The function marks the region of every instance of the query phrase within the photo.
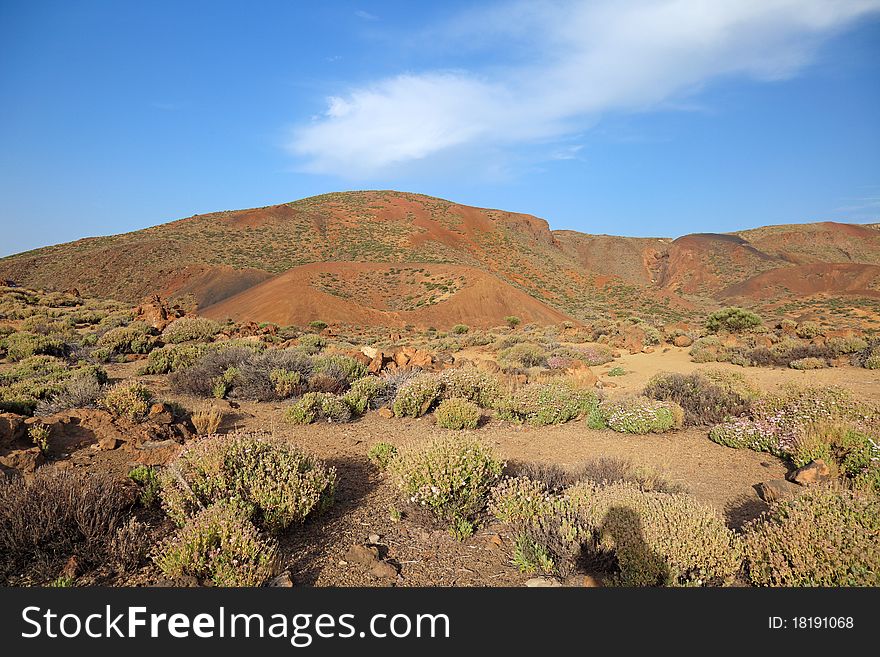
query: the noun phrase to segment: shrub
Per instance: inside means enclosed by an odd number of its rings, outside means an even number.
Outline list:
[[[444,436],[419,444],[414,444],[403,450],[391,462],[389,467],[394,483],[410,504],[431,514],[435,520],[451,525],[460,520],[472,520],[485,506],[490,489],[499,480],[504,464],[497,460],[490,449],[477,441],[466,437]]]
[[[230,397],[255,401],[270,401],[286,399],[301,394],[314,369],[314,363],[312,358],[296,349],[269,350],[261,354],[252,354],[235,365],[235,374],[231,382]]]
[[[521,323],[521,319],[519,317],[510,315],[504,318],[505,323],[512,329],[517,327]]]
[[[466,334],[469,330],[469,326],[462,324],[457,324],[451,328],[451,333],[458,335]]]
[[[257,434],[240,432],[190,443],[160,475],[162,503],[169,516],[180,525],[203,508],[220,500],[233,500],[242,505],[257,524],[272,531],[280,531],[295,522],[301,522],[312,513],[321,511],[331,504],[336,480],[336,471],[284,441]]]
[[[285,419],[294,424],[310,424],[316,421],[323,420],[330,422],[342,423],[349,422],[352,417],[352,410],[346,400],[341,397],[332,394],[320,392],[309,392],[291,405],[285,412]]]
[[[309,321],[309,327],[316,331],[322,331],[327,328],[328,324],[326,322],[319,320]]]
[[[498,363],[503,369],[536,367],[545,366],[548,355],[544,349],[539,345],[531,343],[519,343],[503,350],[498,355]]]
[[[64,344],[61,340],[28,332],[16,332],[0,340],[0,347],[6,351],[7,358],[11,361],[19,361],[39,354],[52,355],[63,355],[65,349]]]
[[[739,570],[741,561],[741,546],[735,534],[727,528],[714,509],[686,495],[643,491],[630,484],[623,483],[600,486],[589,483],[581,483],[565,491],[579,520],[592,531],[593,539],[589,547],[598,554],[613,554],[619,570],[617,581],[624,586],[714,586],[731,583]]]
[[[854,355],[852,364],[869,369],[880,369],[880,341],[874,340],[862,350]]]
[[[256,527],[250,522],[247,511],[231,502],[221,501],[204,510],[186,523],[178,532],[161,543],[154,551],[154,562],[164,574],[171,577],[193,576],[220,587],[259,586],[274,573],[276,567],[277,549],[275,542],[262,537]]]
[[[684,411],[684,423],[689,426],[712,425],[747,413],[751,406],[752,399],[731,388],[717,384],[700,373],[693,373],[688,375],[676,373],[661,373],[652,378],[645,387],[644,396],[655,400],[673,402],[681,406]]]
[[[36,414],[44,416],[75,408],[97,408],[98,402],[104,393],[104,387],[93,370],[80,370],[62,383],[57,391],[52,393],[49,398],[38,403],[36,409]]]
[[[353,382],[367,375],[368,371],[367,365],[352,357],[340,354],[329,354],[320,356],[314,359],[314,373],[321,374],[330,377],[338,381],[346,388]]]
[[[440,403],[435,411],[435,416],[437,421],[437,425],[443,428],[460,430],[461,429],[474,429],[477,427],[482,415],[480,407],[468,400],[456,398],[450,398],[444,400]]]
[[[49,571],[57,572],[56,566],[60,560],[75,555],[86,563],[94,563],[98,560],[115,562],[112,544],[117,532],[123,525],[135,500],[129,489],[117,481],[92,475],[73,469],[41,468],[27,478],[0,479],[0,552],[4,557],[0,562],[0,570],[6,570],[7,574],[15,572],[20,565],[37,563]]]
[[[388,380],[374,376],[366,376],[352,383],[348,392],[345,394],[344,399],[355,413],[360,414],[364,413],[368,408],[373,408],[377,407],[376,403],[383,399],[389,387]]]
[[[447,398],[456,398],[465,399],[485,408],[490,408],[496,405],[502,395],[498,379],[494,376],[473,367],[446,370],[439,374],[439,378],[442,385],[442,397]]]
[[[805,339],[812,339],[822,334],[822,331],[820,327],[816,322],[810,321],[806,321],[797,325],[795,333],[799,337]]]
[[[397,448],[389,443],[385,442],[378,442],[371,446],[367,454],[370,461],[380,470],[386,470],[391,461],[398,453]]]
[[[601,408],[607,426],[617,432],[636,434],[661,433],[680,428],[684,419],[684,411],[677,403],[670,401],[658,401],[642,397],[636,397],[603,404]]]
[[[160,486],[159,477],[156,469],[150,466],[138,465],[133,468],[129,471],[128,476],[131,480],[137,483],[140,489],[140,493],[139,500],[143,506],[151,506],[158,498]]]
[[[28,430],[28,434],[33,444],[38,447],[41,453],[45,455],[49,452],[50,427],[41,423],[35,423],[30,426]]]
[[[499,403],[498,410],[500,417],[516,422],[524,422],[537,426],[565,423],[582,415],[588,415],[598,407],[598,396],[594,391],[581,387],[575,382],[565,379],[540,383],[532,383],[522,387],[510,398]]]
[[[719,360],[718,354],[721,349],[721,345],[719,339],[715,336],[705,336],[695,341],[689,352],[693,361],[698,363],[715,362]]]
[[[608,372],[608,376],[622,376],[627,374],[627,371],[623,368],[618,366],[610,369]]]
[[[309,334],[301,335],[297,342],[297,348],[304,353],[311,354],[313,355],[318,353],[325,347],[327,343],[326,339],[316,334]]]
[[[427,413],[440,396],[442,391],[442,384],[438,377],[432,374],[423,373],[409,379],[401,385],[393,402],[392,409],[396,417],[420,417]]]
[[[170,373],[194,365],[210,346],[203,344],[179,344],[177,345],[168,345],[162,348],[154,349],[150,351],[145,365],[139,370],[139,374],[145,374],[154,375]]]
[[[196,431],[197,435],[208,435],[217,433],[224,417],[223,411],[215,407],[205,407],[194,412],[191,417],[192,423]]]
[[[798,498],[775,505],[769,513],[746,526],[744,537],[745,569],[751,583],[761,586],[880,586],[880,545],[876,539],[880,528],[880,504],[876,497],[843,490],[811,488]]]
[[[60,360],[49,356],[35,356],[23,360],[14,367],[0,373],[0,411],[9,411],[25,414],[32,414],[41,400],[50,400],[53,396],[62,394],[74,379],[90,379],[99,385],[107,381],[106,373],[100,367],[89,365],[70,367]]]
[[[167,326],[162,333],[162,338],[165,342],[174,344],[178,343],[200,341],[207,341],[220,332],[222,327],[218,322],[204,317],[182,317],[177,319]]]
[[[152,392],[142,384],[137,383],[119,383],[108,390],[101,401],[101,405],[116,417],[124,417],[137,423],[145,420],[153,399]]]
[[[834,387],[822,388],[787,386],[781,392],[763,397],[753,404],[749,415],[713,427],[709,434],[710,439],[724,446],[770,452],[778,456],[786,457],[791,455],[798,441],[809,427],[816,425],[843,422],[855,428],[876,426],[877,418],[876,411],[854,401],[847,391]]]
[[[219,391],[223,397],[231,390],[233,375],[238,374],[242,365],[250,361],[255,356],[254,351],[245,347],[237,346],[223,349],[211,349],[202,354],[191,366],[172,372],[169,378],[172,388],[176,391],[209,398]]]
[[[96,357],[102,360],[108,360],[115,356],[126,354],[145,354],[151,351],[156,343],[156,338],[151,334],[152,328],[143,322],[138,322],[111,329],[98,338],[97,343],[98,348],[95,352]]]
[[[819,369],[827,367],[826,359],[813,357],[806,357],[804,358],[796,359],[789,362],[789,367],[798,370],[808,370]]]
[[[861,338],[853,336],[840,337],[830,338],[826,343],[835,355],[840,355],[853,354],[864,350],[868,345],[867,341]]]
[[[756,327],[762,324],[761,318],[755,313],[736,307],[729,307],[712,313],[707,317],[706,326],[707,330],[713,333],[724,331],[735,333]]]

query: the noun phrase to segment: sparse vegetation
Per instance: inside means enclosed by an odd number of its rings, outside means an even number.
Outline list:
[[[120,383],[110,388],[101,399],[101,405],[114,415],[118,417],[123,417],[135,422],[140,422],[145,420],[153,399],[153,393],[141,383]]]
[[[482,414],[479,406],[465,399],[455,398],[444,399],[435,410],[435,416],[439,427],[450,429],[476,429],[480,420]]]

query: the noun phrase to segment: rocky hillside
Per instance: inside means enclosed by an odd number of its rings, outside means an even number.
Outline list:
[[[733,297],[744,305],[786,303],[787,280],[796,279],[799,298],[844,296],[859,304],[874,303],[880,252],[880,231],[868,226],[832,223],[764,227],[731,234],[692,234],[677,239],[620,237],[551,230],[546,221],[529,215],[465,206],[427,196],[389,191],[366,191],[329,194],[262,208],[199,215],[135,232],[56,245],[0,259],[0,277],[28,286],[50,289],[78,288],[82,293],[134,302],[152,293],[173,297],[191,296],[206,314],[258,321],[301,322],[320,312],[353,322],[426,325],[457,320],[480,324],[500,323],[506,313],[522,316],[525,321],[545,322],[634,313],[670,321],[708,310]]]

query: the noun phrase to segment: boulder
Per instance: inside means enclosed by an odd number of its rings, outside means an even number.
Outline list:
[[[685,335],[679,335],[674,338],[673,342],[674,346],[684,348],[689,347],[693,344],[693,340],[689,336]]]
[[[396,579],[398,575],[398,568],[392,563],[386,560],[383,560],[376,563],[370,568],[369,573],[370,576],[377,579]]]
[[[0,448],[8,447],[25,439],[27,432],[27,428],[24,417],[13,413],[0,413]]]
[[[174,421],[174,416],[171,408],[167,403],[154,403],[149,410],[148,417],[148,421],[162,425],[171,425]]]
[[[349,563],[369,567],[371,568],[380,562],[379,549],[371,545],[356,544],[351,546],[345,555],[344,560]]]
[[[796,484],[782,479],[775,479],[756,484],[754,487],[760,498],[769,504],[795,498],[803,489]]]
[[[833,474],[826,462],[822,459],[816,459],[796,470],[791,474],[790,479],[800,485],[809,485],[824,482],[832,478]]]
[[[5,454],[0,456],[0,465],[17,471],[22,474],[28,474],[32,473],[41,465],[45,462],[45,457],[37,446],[31,448],[9,451]]]

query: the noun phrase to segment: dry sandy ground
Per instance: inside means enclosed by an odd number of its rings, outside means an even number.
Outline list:
[[[502,527],[485,522],[475,536],[460,544],[442,530],[430,530],[409,519],[393,523],[388,511],[399,502],[391,485],[369,462],[366,451],[379,440],[397,445],[449,432],[435,426],[430,416],[416,420],[385,418],[374,412],[351,424],[287,425],[283,420],[284,405],[241,402],[235,409],[222,402],[228,414],[221,430],[244,429],[270,431],[327,460],[338,469],[340,482],[335,505],[328,513],[292,531],[282,539],[288,569],[298,584],[431,586],[442,585],[520,585],[526,578],[510,562],[511,544]],[[601,456],[620,457],[661,471],[667,479],[683,486],[697,498],[715,507],[735,528],[765,508],[752,487],[759,482],[783,477],[787,469],[782,461],[769,455],[719,446],[708,439],[704,429],[691,429],[663,435],[632,436],[588,429],[583,421],[542,428],[516,426],[499,420],[490,420],[473,432],[510,462],[551,462],[568,466]],[[618,385],[607,390],[610,395],[636,394],[650,377],[660,371],[688,372],[710,366],[738,371],[767,390],[786,382],[845,385],[867,400],[880,401],[880,376],[875,372],[849,367],[807,372],[786,369],[742,368],[725,364],[702,365],[690,362],[686,349],[671,349],[650,354],[626,355],[604,367],[594,368],[603,380]],[[376,580],[354,565],[344,563],[345,552],[353,543],[362,543],[375,532],[388,555],[400,565],[402,575],[394,582]],[[169,394],[164,377],[144,377],[159,397],[174,399],[193,409],[210,402]],[[122,469],[129,466],[110,453],[93,453],[94,465]],[[130,376],[136,364],[113,366],[111,372],[114,377]],[[602,374],[615,365],[630,372],[625,376],[611,377]],[[156,575],[144,570],[135,580],[144,584]],[[496,545],[500,533],[503,545]]]

